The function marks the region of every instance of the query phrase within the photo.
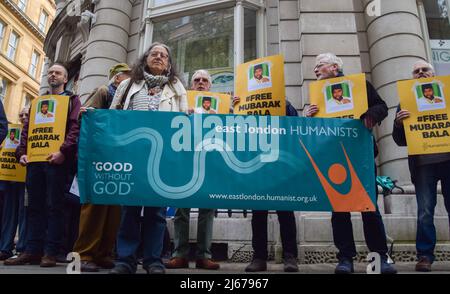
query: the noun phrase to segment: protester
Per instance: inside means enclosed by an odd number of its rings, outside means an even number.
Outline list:
[[[441,153],[437,154],[409,155],[408,160],[412,183],[414,184],[415,188],[417,204],[417,220],[416,249],[418,261],[414,270],[421,272],[427,272],[431,271],[431,266],[435,259],[434,252],[436,244],[436,230],[434,224],[434,213],[437,202],[437,182],[441,181],[442,192],[447,213],[450,215],[450,153]],[[407,146],[404,126],[403,121],[411,116],[408,109],[402,109],[398,106],[393,128],[393,140],[400,146]],[[424,61],[418,61],[413,66],[412,77],[415,79],[430,78],[435,76],[434,69],[432,65]]]
[[[334,242],[339,251],[337,255],[339,262],[335,270],[335,274],[348,274],[354,272],[353,259],[356,255],[356,249],[354,239],[350,213],[346,212],[332,212],[332,225]],[[397,272],[395,268],[387,262],[388,258],[387,254],[388,250],[385,229],[381,215],[378,209],[374,212],[362,212],[362,217],[365,239],[368,247],[371,252],[377,252],[381,257],[381,274],[394,274]],[[368,110],[360,118],[367,129],[371,130],[376,124],[380,124],[383,119],[388,115],[388,109],[385,102],[380,97],[371,83],[367,81],[366,84],[367,88]],[[314,71],[318,80],[324,80],[344,76],[342,60],[332,53],[325,53],[317,56]],[[305,108],[305,114],[308,118],[313,116],[320,110],[317,105],[312,104]],[[377,156],[378,151],[375,143],[375,156]],[[376,172],[375,162],[374,167]]]
[[[51,267],[56,266],[56,257],[60,249],[64,231],[64,194],[68,171],[74,164],[76,160],[77,144],[79,133],[78,115],[80,110],[80,101],[78,97],[70,92],[65,91],[65,85],[68,80],[68,72],[64,65],[55,62],[48,70],[47,76],[50,89],[48,94],[70,96],[66,127],[65,139],[59,151],[49,155],[46,162],[28,162],[27,149],[29,120],[25,118],[20,144],[16,151],[16,156],[22,165],[27,167],[26,185],[28,193],[27,224],[27,239],[25,251],[16,258],[5,259],[4,265],[11,265],[40,264],[41,267]]]
[[[25,201],[25,183],[15,182],[4,182],[5,190],[3,199],[4,201],[3,213],[1,225],[0,242],[0,262],[13,256],[13,252],[15,248],[16,253],[23,252],[25,249],[26,235],[26,215],[24,203]],[[23,124],[28,114],[28,109],[24,108],[19,115],[19,121]],[[19,237],[16,246],[14,243],[14,239],[18,228],[19,232]]]
[[[80,254],[81,262],[81,272],[98,272],[99,268],[112,269],[114,265],[112,253],[120,223],[120,219],[121,207],[112,205],[100,205],[84,204],[81,209],[78,238],[72,250]],[[121,82],[129,78],[130,69],[127,64],[120,63],[113,66],[110,70],[108,86],[102,86],[94,90],[81,109],[82,113],[87,111],[87,109],[109,109],[117,89]]]
[[[119,63],[111,67],[109,74],[109,81],[107,86],[102,86],[94,90],[90,96],[89,96],[81,109],[83,113],[87,108],[100,109],[109,109],[117,89],[121,82],[129,78],[130,78],[130,72],[131,70],[127,64],[123,63]]]
[[[170,261],[166,263],[166,267],[172,269],[189,267],[189,250],[190,252],[189,240],[190,208],[177,208],[175,213],[174,222],[174,252]],[[212,240],[214,216],[215,210],[213,209],[199,209],[198,217],[197,234],[196,268],[215,270],[220,268],[219,264],[211,260],[211,244]],[[191,90],[198,91],[209,91],[211,86],[211,77],[206,70],[198,70],[193,75],[191,81]],[[192,108],[188,112],[193,113]]]
[[[252,213],[252,245],[254,252],[252,261],[245,269],[246,272],[259,272],[267,270],[268,249],[267,248],[268,236],[267,225],[268,211],[260,211],[254,210]],[[297,263],[298,254],[297,241],[297,235],[295,215],[293,211],[276,211],[280,228],[281,238],[283,253],[284,272],[297,272],[299,271]],[[286,98],[286,115],[297,117],[298,112]],[[233,107],[239,104],[241,100],[240,97],[233,97],[232,103]]]
[[[133,66],[130,79],[123,81],[119,86],[112,102],[111,109],[117,109],[147,111],[157,111],[188,112],[186,91],[177,75],[169,48],[165,45],[160,43],[153,43],[143,56]],[[166,208],[156,207],[137,207],[125,206],[122,211],[122,215],[117,244],[117,257],[115,266],[110,272],[114,274],[136,273],[137,267],[136,252],[139,246],[141,238],[140,221],[141,210],[143,209],[143,218],[142,229],[144,233],[143,245],[144,249],[143,267],[149,274],[165,274],[165,268],[162,262],[161,255],[166,225]]]

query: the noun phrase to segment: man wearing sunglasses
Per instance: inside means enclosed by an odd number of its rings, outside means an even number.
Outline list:
[[[417,204],[417,220],[416,247],[418,262],[414,270],[421,272],[427,272],[431,271],[431,266],[435,258],[434,253],[436,242],[436,230],[434,224],[434,212],[437,200],[437,182],[441,181],[442,192],[447,213],[450,213],[450,153],[442,153],[438,154],[416,155],[408,156],[408,160],[412,183],[414,184],[415,188]],[[410,112],[405,109],[401,109],[399,104],[397,111],[393,129],[393,138],[398,146],[407,146],[403,121],[410,116]],[[435,76],[434,70],[432,65],[422,60],[414,63],[412,75],[414,79],[430,78]]]

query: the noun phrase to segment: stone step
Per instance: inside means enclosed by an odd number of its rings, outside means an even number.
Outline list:
[[[298,232],[300,244],[311,242],[332,242],[331,216],[321,215],[317,216],[305,215],[301,215],[297,222]],[[416,227],[417,219],[413,216],[383,215],[383,219],[387,235],[398,242],[415,242],[416,234]],[[449,230],[449,219],[445,216],[437,216],[435,219],[435,224],[438,240],[446,241],[450,241]],[[363,226],[361,215],[352,214],[352,222],[355,241],[364,241]]]
[[[415,261],[415,246],[417,218],[415,195],[407,190],[407,194],[395,194],[384,197],[381,195],[378,199],[378,205],[383,218],[389,242],[394,241],[394,259],[401,261]],[[301,263],[317,263],[336,262],[335,256],[336,252],[333,242],[330,212],[295,212],[297,228],[297,238]],[[229,218],[225,212],[214,219],[213,243],[226,243],[228,247],[228,258],[235,262],[249,262],[252,257],[251,240],[252,236],[251,225],[251,212],[246,218],[238,211]],[[438,195],[434,222],[437,234],[438,244],[436,251],[437,260],[450,260],[450,232],[448,215],[444,206],[442,195]],[[269,258],[281,262],[281,246],[278,219],[275,213],[271,212],[268,218],[268,242]],[[359,258],[363,258],[367,252],[364,239],[362,218],[360,213],[351,213],[354,236],[359,254]],[[190,227],[190,242],[196,242],[197,234],[197,213],[193,212],[191,216]],[[173,219],[168,219],[168,226],[170,234],[173,238]]]
[[[385,213],[392,214],[406,215],[415,216],[417,215],[417,206],[416,195],[412,194],[391,194],[391,195],[384,197],[384,202],[383,204]],[[440,193],[437,197],[437,203],[435,211],[435,216],[448,216],[445,206],[443,197]]]
[[[303,245],[299,245],[299,257],[300,263],[308,264],[329,263],[336,263],[337,261],[336,255],[337,251],[333,245],[317,243],[313,244]],[[404,244],[400,243],[400,244],[394,242],[391,258],[397,263],[402,262],[413,262],[417,261],[415,243]],[[434,254],[435,254],[436,261],[450,261],[450,243],[438,243],[436,246]],[[356,244],[356,248],[358,253],[356,257],[356,261],[363,262],[366,260],[369,250],[365,244]]]
[[[305,214],[299,213],[296,217],[298,240],[301,244],[309,242],[332,242],[331,213],[309,213]],[[213,237],[213,242],[244,241],[250,242],[252,237],[251,224],[251,217],[247,218],[216,218],[214,222]],[[417,219],[413,216],[391,215],[383,215],[383,218],[387,235],[398,242],[402,242],[415,241],[416,235],[416,227]],[[449,220],[447,216],[435,216],[435,224],[438,240],[446,241],[450,241],[449,224]],[[361,214],[357,213],[352,213],[352,221],[355,241],[364,241],[363,226]],[[276,242],[279,238],[279,225],[276,216],[270,215],[268,221],[268,242]],[[197,231],[197,218],[191,218],[190,231],[190,239],[195,242]],[[168,225],[171,236],[173,236],[173,220],[169,220]]]
[[[336,247],[332,244],[315,243],[304,245],[298,245],[298,251],[299,255],[298,257],[300,264],[310,264],[335,263],[338,261],[336,257],[337,251]],[[390,255],[395,262],[413,262],[417,261],[415,243],[394,243],[393,246],[389,243]],[[230,262],[250,262],[252,258],[253,253],[251,244],[235,243],[233,242],[228,244],[228,257]],[[450,243],[442,242],[438,242],[434,251],[436,261],[450,261]],[[276,244],[268,244],[268,260],[274,260],[279,263],[282,262],[281,253],[282,255],[282,249],[280,245]],[[359,262],[365,262],[369,251],[366,245],[360,242],[356,242],[357,255],[354,259]]]

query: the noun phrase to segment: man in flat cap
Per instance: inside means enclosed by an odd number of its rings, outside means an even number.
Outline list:
[[[83,204],[81,208],[79,230],[78,238],[74,246],[74,251],[80,254],[82,272],[96,272],[100,269],[110,269],[114,267],[112,256],[115,241],[120,222],[121,210],[120,206],[108,205],[103,205]],[[80,113],[86,112],[89,109],[109,109],[117,88],[122,81],[128,79],[131,71],[127,64],[121,63],[113,66],[110,70],[109,78],[110,80],[108,86],[102,86],[95,90],[89,97],[81,109]]]
[[[109,81],[108,86],[102,86],[94,90],[88,98],[84,104],[82,111],[86,108],[104,109],[108,109],[111,104],[113,98],[118,87],[121,82],[129,78],[131,70],[127,64],[123,63],[119,63],[111,67],[109,74]]]

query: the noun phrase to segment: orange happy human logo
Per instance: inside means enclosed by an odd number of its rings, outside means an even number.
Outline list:
[[[350,174],[351,186],[350,191],[345,194],[338,192],[331,184],[340,185],[347,181],[348,175],[347,171],[342,164],[338,163],[332,164],[328,170],[328,181],[301,140],[299,140],[302,147],[305,151],[321,183],[332,206],[334,212],[365,211],[376,211],[375,206],[360,180],[342,143],[341,144],[347,163]]]

